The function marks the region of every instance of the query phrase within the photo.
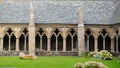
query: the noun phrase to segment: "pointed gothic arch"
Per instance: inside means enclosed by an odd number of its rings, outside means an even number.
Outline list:
[[[3,38],[3,49],[9,51],[15,51],[16,49],[16,38],[14,34],[14,32],[11,28],[7,28],[4,32],[6,32],[3,34],[5,34]]]
[[[93,33],[88,27],[85,32],[85,49],[87,52],[92,51],[94,51],[94,38]]]
[[[41,51],[46,51],[47,49],[47,38],[45,29],[41,28],[38,28],[36,32],[38,33],[36,33],[35,42],[36,43],[35,46],[36,50]]]
[[[27,28],[23,28],[22,30],[21,28],[19,40],[19,45],[20,51],[27,51],[28,49],[28,29]]]
[[[66,50],[69,51],[77,51],[78,49],[78,44],[77,31],[75,29],[71,28],[67,31],[66,42]]]
[[[61,32],[59,28],[56,28],[52,30],[51,43],[51,50],[54,51],[62,51],[63,49],[63,38]]]
[[[110,51],[111,49],[110,45],[111,47],[111,39],[108,32],[107,33],[106,29],[104,29],[99,32],[98,41],[98,48],[99,52],[101,50],[106,50]]]

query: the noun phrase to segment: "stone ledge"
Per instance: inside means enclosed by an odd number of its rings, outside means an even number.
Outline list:
[[[49,51],[37,51],[34,53],[38,56],[77,56],[78,54],[78,52],[65,52],[59,51],[61,52]],[[22,52],[26,54],[30,54],[29,53],[28,51],[2,51],[1,53],[0,51],[0,56],[19,56],[19,53]]]

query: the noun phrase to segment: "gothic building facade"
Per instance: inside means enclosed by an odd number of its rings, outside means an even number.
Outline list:
[[[7,0],[9,1],[4,1],[0,3],[0,55],[17,55],[20,53],[18,52],[23,52],[31,54],[44,55],[77,55],[84,51],[87,52],[104,50],[108,50],[109,52],[116,53],[120,53],[120,5],[120,1],[23,1]]]

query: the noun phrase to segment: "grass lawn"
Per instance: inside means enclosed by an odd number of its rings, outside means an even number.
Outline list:
[[[18,57],[14,56],[10,57],[4,56],[0,56],[0,68],[6,68],[4,67],[8,68],[6,67],[11,68],[75,68],[73,67],[74,65],[75,64],[79,62],[83,63],[87,61],[97,61],[101,62],[110,68],[120,68],[120,58],[118,59],[119,58],[114,58],[112,61],[108,60],[103,61],[105,60],[99,60],[94,58],[82,57],[68,56],[42,56],[35,60],[25,59],[21,59]],[[118,61],[119,59],[119,63]]]

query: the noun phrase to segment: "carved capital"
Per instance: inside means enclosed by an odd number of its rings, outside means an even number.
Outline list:
[[[50,28],[45,28],[46,30],[46,34],[49,39],[51,36],[51,32],[53,28],[52,28],[48,27]]]
[[[62,32],[63,39],[64,38],[66,38],[67,32],[69,28],[61,28]]]

